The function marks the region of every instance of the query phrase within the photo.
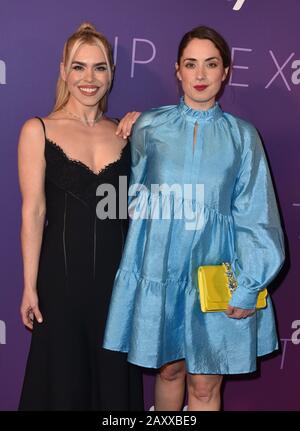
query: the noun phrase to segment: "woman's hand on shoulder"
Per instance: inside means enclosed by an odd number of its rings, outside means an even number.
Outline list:
[[[226,313],[229,318],[239,319],[244,318],[246,318],[254,314],[256,310],[257,309],[246,309],[235,307],[228,305],[228,307],[225,313]]]
[[[134,124],[141,114],[141,112],[134,111],[130,112],[129,112],[123,117],[118,125],[116,132],[116,135],[121,136],[125,139],[131,134],[132,128]]]

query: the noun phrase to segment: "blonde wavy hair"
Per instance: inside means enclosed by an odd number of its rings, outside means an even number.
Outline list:
[[[104,55],[107,64],[109,76],[109,87],[107,92],[103,98],[99,102],[98,111],[104,112],[107,107],[107,96],[112,83],[114,65],[113,64],[112,49],[110,44],[104,35],[98,32],[92,24],[88,22],[84,22],[79,27],[74,34],[69,37],[64,45],[62,62],[67,76],[70,71],[73,59],[79,47],[84,44],[96,45],[100,48]],[[63,108],[69,100],[70,94],[67,84],[60,75],[57,82],[56,91],[56,99],[53,111],[57,111]]]

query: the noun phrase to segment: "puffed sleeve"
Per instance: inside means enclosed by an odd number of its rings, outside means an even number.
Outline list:
[[[232,213],[234,222],[235,242],[235,255],[232,264],[232,268],[238,283],[238,287],[231,297],[230,305],[246,309],[255,308],[258,293],[272,281],[279,271],[284,261],[284,242],[276,200],[266,158],[257,130],[251,127],[247,132],[245,138],[245,145],[246,149],[243,156],[238,176],[235,185],[232,201]]]
[[[129,191],[128,196],[129,214],[130,218],[141,218],[141,204],[143,200],[144,194],[139,192],[147,190],[144,184],[146,175],[147,163],[146,138],[146,131],[148,123],[148,115],[144,112],[138,119],[134,127],[131,140],[131,170]]]

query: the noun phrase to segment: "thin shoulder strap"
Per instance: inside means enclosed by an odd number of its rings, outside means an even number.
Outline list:
[[[39,119],[42,124],[42,126],[44,131],[45,139],[46,137],[46,130],[44,122],[40,117],[36,116],[35,118]]]
[[[111,118],[111,122],[112,121],[116,124],[118,125],[120,123],[120,119],[118,118]]]

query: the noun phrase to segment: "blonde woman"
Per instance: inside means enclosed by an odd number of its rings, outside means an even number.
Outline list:
[[[117,125],[104,115],[108,93],[112,82],[113,66],[111,48],[106,38],[89,23],[83,23],[65,44],[58,82],[56,103],[52,112],[45,118],[34,118],[27,121],[21,131],[19,145],[19,176],[23,201],[21,238],[24,268],[24,289],[21,307],[21,314],[24,325],[32,331],[32,338],[19,409],[26,410],[143,410],[142,386],[142,375],[138,368],[127,363],[125,355],[101,349],[104,328],[114,277],[121,257],[128,222],[117,217],[102,219],[96,213],[97,200],[96,191],[99,185],[108,184],[113,186],[118,200],[120,175],[126,179],[130,168],[130,150],[126,140],[116,135]]]

